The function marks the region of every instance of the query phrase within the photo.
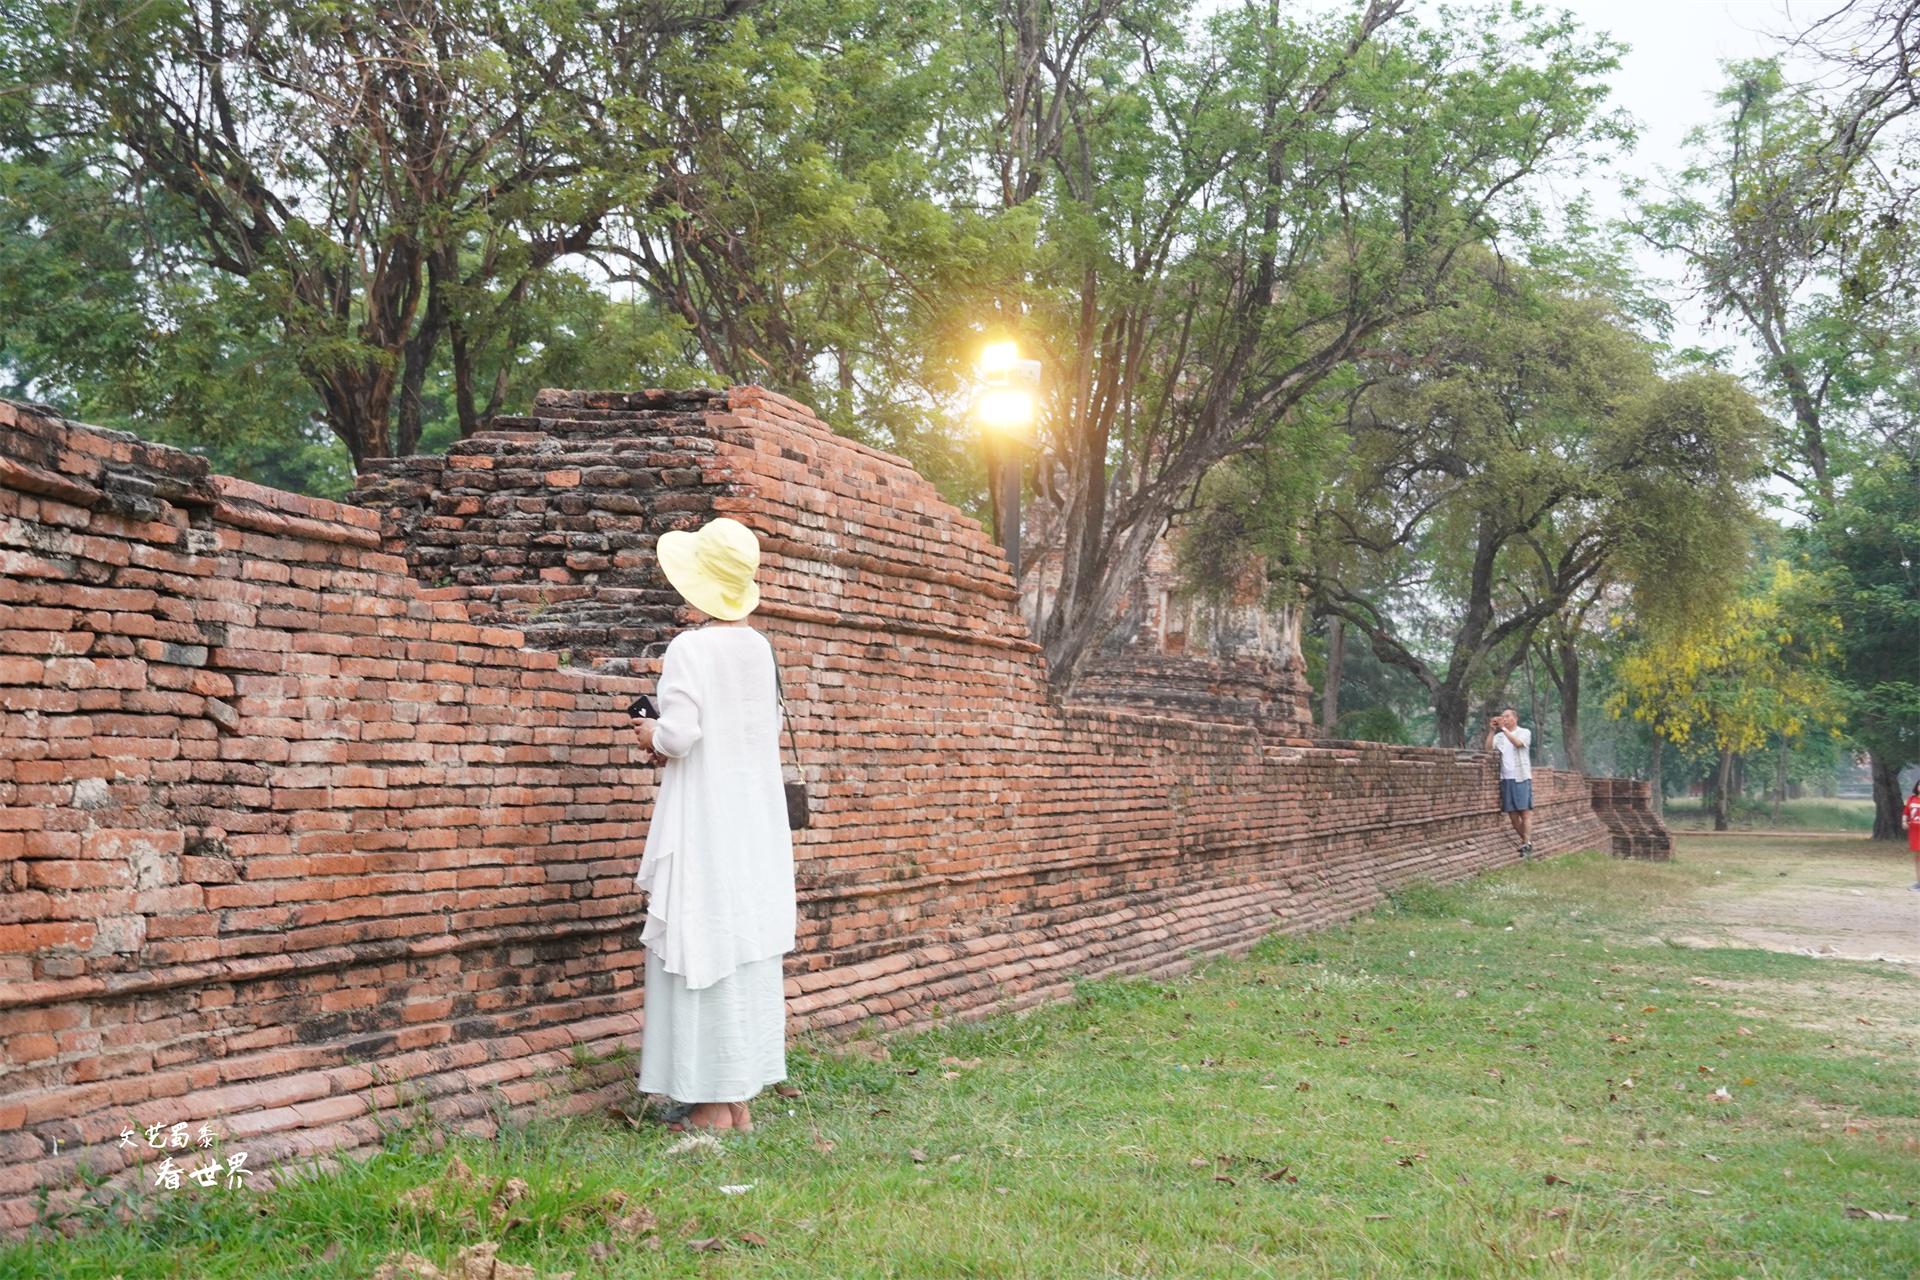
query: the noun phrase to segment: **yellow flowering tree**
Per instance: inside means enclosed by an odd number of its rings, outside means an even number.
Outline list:
[[[1843,720],[1842,694],[1829,671],[1840,652],[1841,621],[1828,599],[1824,578],[1775,559],[1752,588],[1723,608],[1677,630],[1644,636],[1621,657],[1609,713],[1647,723],[1653,732],[1653,792],[1659,797],[1662,748],[1668,742],[1715,756],[1714,818],[1717,831],[1728,826],[1729,780],[1735,758],[1777,741],[1795,744],[1810,732],[1834,732]]]

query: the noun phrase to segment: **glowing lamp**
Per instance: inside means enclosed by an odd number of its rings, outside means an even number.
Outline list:
[[[983,391],[976,400],[976,415],[983,426],[996,431],[1010,434],[1022,432],[1032,424],[1034,417],[1034,399],[1030,392],[1015,388],[992,388]]]

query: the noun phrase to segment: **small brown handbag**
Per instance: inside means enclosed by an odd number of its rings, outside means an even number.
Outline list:
[[[799,763],[776,654],[774,661],[776,678],[776,693],[792,759],[790,765],[782,765],[783,781],[789,826],[794,831],[805,829],[810,825],[809,793],[804,773]],[[787,776],[790,767],[791,777]]]

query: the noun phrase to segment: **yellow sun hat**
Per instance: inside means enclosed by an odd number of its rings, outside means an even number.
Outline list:
[[[760,560],[759,540],[745,525],[729,517],[719,517],[694,532],[670,531],[659,536],[656,547],[658,561],[669,583],[694,607],[722,621],[740,620],[753,611],[759,602],[759,588],[754,579]]]

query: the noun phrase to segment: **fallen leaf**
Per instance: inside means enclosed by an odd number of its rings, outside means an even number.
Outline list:
[[[801,1097],[801,1090],[789,1084],[782,1083],[774,1086],[774,1091],[777,1096],[790,1099]]]
[[[1291,1174],[1289,1166],[1283,1166],[1278,1169],[1269,1171],[1262,1175],[1263,1180],[1273,1182],[1298,1183],[1298,1176]]]
[[[765,1247],[770,1243],[766,1237],[756,1232],[750,1231],[744,1231],[738,1234],[737,1239],[751,1247]]]
[[[1295,1087],[1295,1091],[1300,1092],[1309,1092],[1311,1089],[1310,1083],[1302,1079]]]
[[[1190,1167],[1196,1169],[1202,1169],[1210,1167],[1211,1162],[1203,1158],[1195,1157],[1189,1160]]]
[[[628,1238],[643,1236],[654,1231],[657,1226],[657,1216],[644,1205],[634,1205],[625,1193],[615,1191],[609,1198],[609,1204],[603,1206],[602,1212],[609,1230],[619,1237]]]
[[[1877,1211],[1854,1206],[1846,1206],[1845,1211],[1845,1216],[1851,1219],[1863,1219],[1877,1221],[1902,1222],[1911,1220],[1908,1215]]]
[[[1223,1174],[1216,1174],[1213,1179],[1216,1182],[1225,1184],[1229,1186],[1233,1186],[1237,1185],[1236,1180],[1230,1176]]]
[[[908,1153],[912,1161],[916,1163],[925,1163],[928,1159],[927,1153],[922,1149],[917,1147],[909,1149]]]
[[[1383,1221],[1390,1220],[1390,1215],[1386,1214],[1371,1214],[1365,1216],[1368,1221]]]
[[[1744,1026],[1738,1026],[1735,1033],[1740,1036],[1749,1037],[1754,1034],[1751,1030]]]
[[[978,1058],[963,1059],[947,1056],[940,1059],[941,1065],[967,1070],[979,1067],[982,1060]]]
[[[1565,1206],[1554,1206],[1546,1211],[1545,1217],[1552,1219],[1563,1219],[1570,1215],[1570,1209]]]
[[[822,1154],[832,1153],[837,1144],[815,1133],[813,1143],[814,1149]]]
[[[724,1250],[725,1242],[717,1237],[704,1237],[688,1240],[688,1247],[697,1252],[718,1252]]]
[[[1591,1140],[1573,1135],[1564,1135],[1561,1140],[1563,1145],[1574,1146],[1580,1146],[1591,1145]]]
[[[496,1219],[504,1217],[511,1206],[529,1197],[531,1193],[529,1184],[520,1177],[509,1178],[493,1199],[490,1206],[490,1215]]]
[[[1545,1185],[1551,1186],[1558,1185],[1573,1185],[1570,1181],[1554,1173],[1549,1173],[1544,1176]]]

